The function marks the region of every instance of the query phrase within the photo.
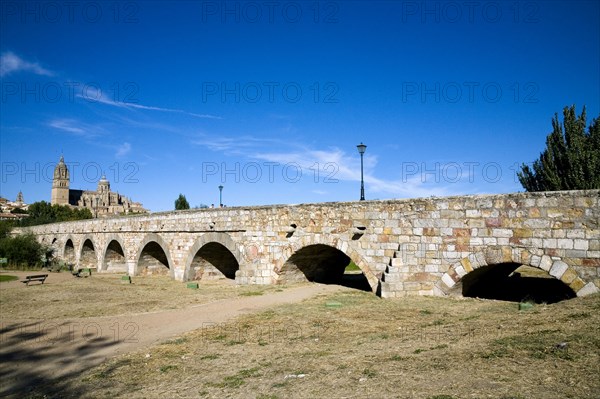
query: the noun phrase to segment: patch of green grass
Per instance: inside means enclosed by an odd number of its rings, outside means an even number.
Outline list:
[[[362,373],[365,377],[372,378],[376,376],[377,374],[377,372],[369,368],[365,368]]]
[[[404,361],[408,359],[409,358],[398,355],[394,355],[390,357],[391,362],[392,361]]]
[[[419,354],[426,351],[427,350],[419,348],[413,351],[415,352],[412,353],[416,354]]]
[[[434,313],[430,310],[426,309],[423,309],[418,312],[422,315],[430,315]]]
[[[491,359],[504,357],[509,356],[509,351],[505,348],[495,348],[491,350],[481,354],[480,356],[485,359]]]
[[[280,398],[276,395],[272,394],[260,394],[255,398],[258,399],[278,399]]]
[[[258,372],[259,368],[255,368],[247,369],[243,369],[239,371],[234,375],[224,377],[222,382],[216,385],[217,387],[224,388],[237,388],[245,384],[245,379],[247,378],[256,377],[260,375]]]
[[[18,278],[17,276],[9,275],[0,275],[0,282],[6,282],[11,281],[18,280]]]
[[[264,294],[264,292],[262,291],[245,291],[247,292],[242,292],[238,295],[243,296],[260,296]]]
[[[223,388],[237,388],[244,384],[245,382],[243,378],[237,375],[232,375],[234,376],[226,376],[220,384],[217,384],[218,387]]]
[[[267,310],[267,311],[260,313],[260,317],[268,320],[273,318],[278,315],[277,314],[275,311],[271,310]]]
[[[361,270],[352,260],[348,266],[346,266],[345,271],[346,272],[361,271]]]
[[[458,398],[451,395],[447,395],[444,394],[440,395],[436,395],[427,397],[427,399],[458,399]]]
[[[177,365],[165,365],[160,367],[159,370],[161,373],[165,373],[171,370],[175,370],[179,368],[178,367]]]
[[[185,337],[181,337],[173,340],[168,340],[163,343],[163,345],[180,345],[187,342],[189,340]]]
[[[573,319],[583,319],[591,317],[591,314],[586,312],[579,312],[577,313],[573,313],[568,315],[568,318]]]
[[[113,364],[96,373],[89,377],[86,377],[82,380],[87,381],[94,379],[103,379],[110,378],[115,374],[113,373],[121,367],[124,367],[132,364],[132,361],[129,359],[120,359]]]
[[[481,357],[488,359],[498,357],[514,357],[525,356],[535,359],[544,359],[551,357],[567,360],[574,360],[567,349],[560,349],[556,348],[556,343],[563,341],[556,330],[543,330],[532,334],[508,336],[494,340],[491,344],[491,350]]]
[[[220,357],[220,355],[216,354],[209,354],[200,357],[200,360],[214,360]]]
[[[430,348],[431,350],[442,349],[448,348],[448,345],[446,344],[441,344],[439,345],[438,345],[434,347]]]
[[[238,375],[245,378],[249,377],[253,377],[258,376],[259,367],[255,367],[253,368],[247,369],[243,369],[239,371],[238,370]]]
[[[275,383],[270,386],[273,388],[282,388],[287,386],[288,385],[289,385],[288,381],[284,381],[284,382]]]

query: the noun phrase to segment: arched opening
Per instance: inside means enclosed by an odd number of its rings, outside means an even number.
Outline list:
[[[97,258],[93,243],[90,239],[86,239],[83,244],[80,258],[79,267],[82,268],[97,268]]]
[[[145,245],[140,254],[138,261],[138,270],[140,274],[151,275],[168,275],[170,267],[167,256],[161,245],[154,241],[150,241]]]
[[[127,271],[127,266],[123,248],[117,240],[112,240],[107,247],[105,253],[103,266],[103,270],[115,272],[120,272]]]
[[[225,278],[230,279],[235,279],[236,270],[239,270],[239,264],[235,257],[230,250],[220,243],[211,242],[202,246],[195,255],[190,266],[189,273],[189,280],[216,280]]]
[[[65,244],[64,255],[64,259],[67,264],[69,264],[74,265],[76,260],[75,252],[75,248],[72,240],[68,239]]]
[[[341,251],[333,247],[322,244],[316,244],[307,246],[295,252],[286,262],[281,269],[279,281],[284,282],[310,281],[325,284],[335,284],[368,291],[373,291],[365,275],[356,267],[352,267],[351,260],[348,256]]]
[[[567,285],[561,281],[551,276],[543,270],[512,262],[483,266],[469,273],[462,278],[462,296],[518,302],[528,301],[538,303],[553,303],[576,297],[575,292]]]

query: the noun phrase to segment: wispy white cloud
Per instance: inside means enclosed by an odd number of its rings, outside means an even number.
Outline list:
[[[73,119],[55,119],[48,122],[49,126],[59,130],[65,131],[65,132],[79,136],[89,136],[89,131],[83,128],[81,123]]]
[[[285,142],[275,139],[269,139],[259,138],[252,136],[231,137],[221,136],[212,136],[204,134],[198,134],[195,138],[191,140],[191,144],[204,147],[212,151],[219,152],[223,152],[236,155],[245,155],[251,152],[255,152],[259,149],[268,146],[285,144]]]
[[[53,72],[42,67],[39,63],[26,61],[12,52],[8,51],[1,54],[0,57],[0,77],[6,76],[12,73],[25,72],[30,72],[39,75],[50,76],[54,76]]]
[[[126,109],[136,109],[156,111],[174,113],[178,113],[205,119],[223,119],[222,117],[208,114],[204,114],[194,113],[178,109],[174,109],[161,107],[151,106],[136,103],[115,101],[109,98],[103,93],[99,91],[87,90],[85,94],[78,94],[77,97],[84,99],[91,103],[99,103],[113,106]]]
[[[193,144],[204,146],[212,151],[225,153],[231,155],[243,156],[249,159],[286,165],[294,164],[309,172],[312,178],[318,173],[319,180],[331,183],[341,181],[360,182],[360,158],[357,153],[349,153],[339,148],[333,147],[326,150],[316,149],[297,143],[271,139],[257,138],[251,136],[237,137],[230,137],[220,136],[215,138],[205,137],[193,141]],[[364,180],[369,190],[374,196],[399,197],[418,197],[443,196],[464,193],[464,181],[452,183],[448,182],[436,183],[422,179],[421,175],[400,176],[396,179],[388,179],[377,177],[376,170],[378,159],[376,155],[371,154],[364,158]]]
[[[107,137],[111,135],[111,133],[104,125],[87,123],[77,119],[71,118],[56,118],[46,122],[47,126],[74,136],[89,140],[95,139],[99,137]]]
[[[124,157],[126,155],[130,153],[131,149],[131,144],[127,142],[125,142],[123,143],[117,147],[117,151],[115,155],[118,158]]]

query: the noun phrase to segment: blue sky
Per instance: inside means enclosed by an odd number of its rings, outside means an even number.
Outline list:
[[[112,189],[137,200],[153,211],[169,210],[180,192],[194,205],[219,203],[219,185],[223,185],[223,202],[230,206],[358,200],[360,193],[360,158],[355,146],[363,141],[367,146],[364,161],[366,199],[381,199],[523,191],[514,173],[522,162],[531,163],[543,149],[553,115],[567,105],[587,106],[588,119],[600,115],[600,4],[596,1],[471,2],[419,1],[235,1],[27,2],[5,1],[0,4],[1,109],[0,118],[1,195],[13,200],[21,189],[27,202],[50,199],[52,169],[62,153],[71,170],[71,188],[94,189],[103,172],[111,182]]]

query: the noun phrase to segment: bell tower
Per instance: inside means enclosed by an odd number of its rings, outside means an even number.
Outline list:
[[[54,170],[53,181],[51,195],[51,204],[65,205],[69,205],[69,184],[70,180],[69,173],[68,169],[64,161],[64,157],[61,155],[60,159]]]

